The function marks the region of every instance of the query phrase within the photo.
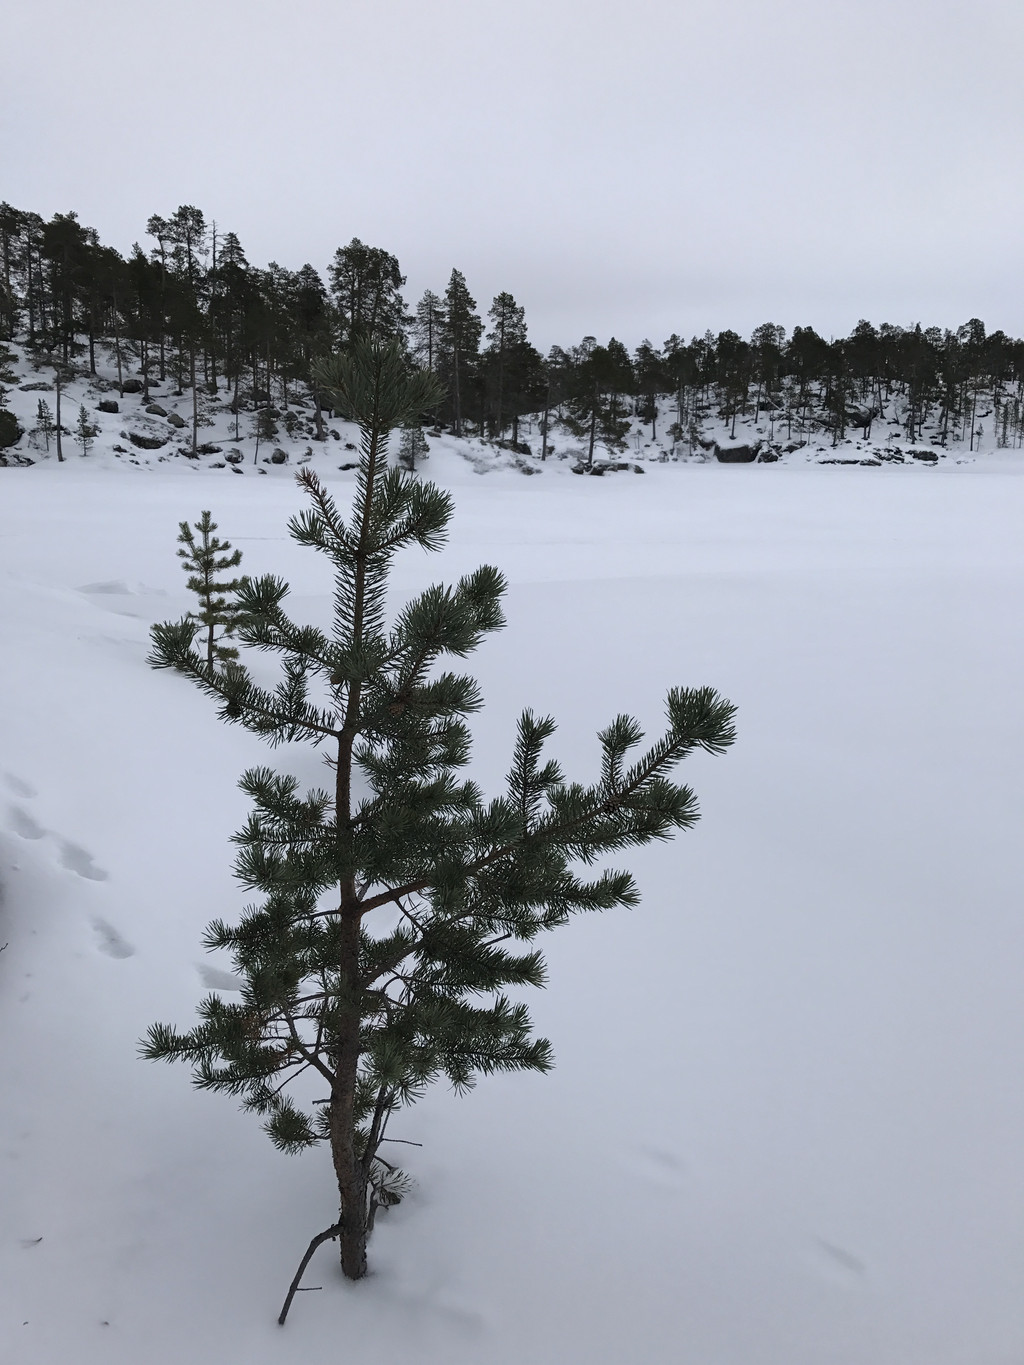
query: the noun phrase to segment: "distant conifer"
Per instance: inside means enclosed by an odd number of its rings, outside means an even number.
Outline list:
[[[49,451],[51,438],[54,433],[54,422],[53,415],[48,403],[44,399],[39,399],[37,405],[37,424],[36,429],[45,442],[45,450]]]
[[[80,405],[79,413],[74,432],[75,439],[82,451],[83,456],[87,457],[97,434],[97,429],[90,421],[89,414],[84,405]]]
[[[402,468],[410,472],[414,472],[418,463],[429,455],[429,445],[420,425],[415,424],[402,429],[399,441],[398,460]]]

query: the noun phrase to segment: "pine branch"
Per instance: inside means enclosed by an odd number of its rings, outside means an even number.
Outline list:
[[[278,1319],[278,1325],[284,1326],[292,1302],[301,1282],[302,1276],[314,1253],[323,1242],[336,1239],[342,1230],[342,1224],[339,1222],[324,1230],[312,1239],[300,1262],[299,1266],[291,1283]]]

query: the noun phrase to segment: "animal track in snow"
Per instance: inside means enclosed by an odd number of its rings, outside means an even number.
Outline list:
[[[47,832],[34,818],[30,813],[17,806],[11,806],[9,810],[9,827],[22,838],[36,840],[43,838]]]
[[[122,960],[134,955],[135,949],[116,929],[104,920],[98,917],[93,920],[93,927],[98,939],[98,945],[101,951],[112,958]]]
[[[27,811],[19,806],[11,805],[8,815],[8,826],[21,837],[28,840],[39,840],[52,833],[57,845],[60,865],[86,879],[96,881],[108,881],[109,873],[95,864],[92,855],[78,845],[46,829]],[[11,784],[11,776],[6,774],[7,782]]]
[[[36,796],[37,792],[30,784],[14,774],[6,771],[3,775],[5,783],[14,794],[23,798],[31,798]]]
[[[103,869],[95,865],[92,856],[78,845],[66,840],[58,839],[60,865],[86,879],[96,881],[106,881],[110,875]]]

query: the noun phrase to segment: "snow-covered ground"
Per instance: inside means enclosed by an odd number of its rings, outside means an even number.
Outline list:
[[[336,1211],[327,1154],[283,1157],[229,1100],[191,1090],[185,1070],[137,1061],[136,1041],[153,1019],[187,1025],[204,990],[233,984],[199,946],[204,923],[241,907],[228,838],[245,816],[237,775],[269,755],[251,735],[225,727],[186,680],[147,668],[148,627],[189,605],[174,546],[177,522],[208,507],[251,571],[289,576],[297,615],[324,618],[329,590],[321,560],[288,541],[284,522],[300,500],[286,466],[242,478],[177,460],[138,471],[109,455],[0,471],[3,736],[0,759],[0,1233],[0,1359],[13,1365],[261,1365],[316,1359],[434,1365],[1003,1365],[1024,1359],[1024,631],[1024,461],[1009,451],[975,464],[873,469],[677,463],[602,479],[526,478],[512,469],[479,476],[450,443],[438,442],[425,471],[454,490],[457,512],[449,549],[400,561],[395,596],[490,560],[509,576],[508,628],[470,661],[489,703],[477,721],[476,776],[497,786],[523,705],[560,717],[554,748],[572,774],[593,772],[595,730],[622,709],[657,727],[667,686],[711,683],[737,703],[739,740],[726,756],[689,765],[705,816],[694,831],[631,860],[645,895],[640,909],[577,922],[548,940],[551,983],[531,1004],[558,1057],[553,1075],[487,1079],[465,1099],[438,1088],[397,1127],[417,1189],[374,1233],[370,1280],[343,1283],[331,1244],[318,1251],[284,1330],[274,1320],[302,1249]],[[313,457],[341,497],[351,485],[336,444]],[[269,759],[315,781],[321,768],[302,752],[280,751]]]

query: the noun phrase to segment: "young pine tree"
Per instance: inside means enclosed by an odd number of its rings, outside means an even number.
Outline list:
[[[272,441],[278,434],[278,427],[272,412],[267,408],[260,408],[254,416],[252,424],[252,433],[255,437],[254,464],[257,463],[260,445],[262,441]]]
[[[237,630],[238,610],[233,598],[241,586],[241,581],[236,579],[225,581],[218,577],[226,571],[240,565],[242,553],[216,536],[217,524],[212,521],[210,511],[204,510],[194,528],[184,521],[179,524],[178,555],[188,576],[187,587],[198,597],[198,610],[187,617],[205,632],[201,638],[206,668],[212,673],[216,663],[224,663],[238,658],[238,650],[223,642]]]
[[[401,468],[411,473],[415,472],[418,463],[429,456],[429,444],[418,421],[413,424],[402,429],[399,440],[398,460]]]
[[[431,376],[408,372],[399,347],[356,344],[348,355],[320,363],[316,379],[362,431],[361,460],[352,510],[346,518],[310,469],[297,476],[311,504],[289,524],[294,539],[326,556],[335,581],[331,629],[296,624],[284,609],[289,586],[274,575],[242,582],[240,642],[281,657],[282,679],[272,691],[257,684],[241,662],[214,673],[194,646],[196,624],[189,619],[154,627],[152,662],[184,671],[219,704],[223,720],[242,724],[272,744],[301,739],[323,749],[334,778],[329,789],[300,792],[298,779],[256,766],[241,778],[254,807],[237,840],[236,877],[263,897],[232,926],[217,919],[208,929],[207,946],[230,951],[243,986],[237,1003],[211,995],[200,1006],[200,1022],[187,1033],[154,1024],[142,1048],[146,1057],[189,1062],[196,1085],[241,1096],[245,1108],[263,1116],[271,1141],[290,1153],[322,1142],[330,1151],[340,1201],[339,1219],[310,1242],[280,1315],[283,1322],[303,1269],[322,1240],[339,1238],[343,1274],[355,1280],[366,1274],[366,1243],[378,1208],[398,1202],[405,1177],[382,1153],[392,1117],[442,1076],[464,1091],[480,1073],[551,1068],[551,1045],[533,1035],[527,1008],[505,992],[544,981],[545,966],[533,940],[580,912],[636,903],[637,890],[628,872],[582,873],[598,858],[693,825],[698,813],[694,793],[670,778],[675,764],[697,749],[720,754],[733,740],[733,707],[708,688],[668,692],[666,732],[642,753],[638,722],[619,715],[600,736],[600,777],[590,786],[569,781],[541,751],[555,724],[526,711],[520,720],[505,793],[489,801],[464,773],[471,752],[467,717],[482,705],[475,681],[443,667],[444,659],[463,658],[502,624],[503,576],[485,565],[450,587],[430,586],[387,622],[385,609],[390,564],[403,546],[440,547],[453,510],[448,494],[385,463],[388,434],[438,403]]]
[[[82,451],[83,456],[88,456],[94,440],[97,434],[97,429],[90,421],[88,412],[84,405],[80,405],[78,417],[75,428],[75,439]]]
[[[50,446],[50,439],[54,432],[54,421],[52,412],[47,402],[39,398],[37,405],[37,424],[36,429],[45,442],[45,448],[48,453]]]

